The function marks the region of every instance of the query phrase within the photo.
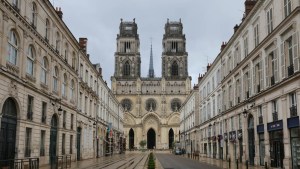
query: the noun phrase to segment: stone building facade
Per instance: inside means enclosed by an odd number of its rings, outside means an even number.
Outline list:
[[[295,169],[299,168],[300,135],[299,114],[298,106],[300,103],[299,62],[300,2],[296,0],[285,0],[281,1],[271,0],[262,1],[262,0],[255,1],[245,0],[245,14],[240,24],[234,27],[234,33],[228,42],[222,44],[221,51],[206,73],[199,77],[200,112],[200,126],[196,128],[200,133],[200,150],[203,156],[233,161],[237,160],[243,163],[248,161],[250,165],[264,166],[274,168],[288,168]]]
[[[141,77],[141,58],[139,50],[140,41],[135,20],[131,22],[125,22],[121,19],[120,27],[120,31],[117,37],[117,50],[115,53],[115,72],[112,78],[112,92],[124,107],[124,131],[126,139],[126,148],[132,149],[139,146],[140,140],[147,140],[147,149],[166,149],[171,148],[174,142],[179,140],[179,121],[180,123],[179,110],[181,106],[190,92],[191,79],[188,75],[187,66],[187,58],[188,54],[185,49],[185,36],[183,33],[183,27],[181,21],[173,22],[168,21],[165,25],[165,33],[163,37],[162,70],[162,77],[154,77],[152,50],[151,47],[149,77]]]
[[[105,155],[106,150],[104,145],[107,133],[107,128],[110,123],[114,132],[114,152],[119,150],[119,140],[123,133],[123,109],[102,78],[100,65],[91,63],[86,52],[87,39],[81,38],[78,43],[62,19],[63,14],[60,9],[54,9],[49,0],[42,1],[32,0],[28,1],[14,0],[5,0],[0,2],[0,94],[0,134],[0,160],[19,159],[34,157],[38,157],[41,165],[51,164],[54,160],[50,157],[70,155],[73,161]]]

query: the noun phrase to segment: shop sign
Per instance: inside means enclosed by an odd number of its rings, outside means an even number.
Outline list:
[[[283,128],[283,121],[281,120],[277,121],[269,123],[268,123],[267,127],[268,131],[282,130]]]
[[[261,125],[257,125],[257,133],[264,133],[264,124],[259,124]]]
[[[299,127],[299,116],[295,116],[297,117],[292,117],[287,119],[287,122],[288,128],[292,128]]]

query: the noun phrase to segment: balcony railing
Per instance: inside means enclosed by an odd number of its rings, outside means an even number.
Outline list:
[[[259,124],[263,124],[263,116],[259,116]]]
[[[294,105],[290,107],[290,116],[293,117],[297,116],[297,107],[298,106]]]
[[[39,167],[39,158],[29,158],[25,159],[14,159],[4,160],[0,160],[0,169],[38,169]]]
[[[271,86],[275,84],[275,77],[273,76],[272,75],[270,79],[271,83]]]
[[[294,67],[292,63],[289,67],[288,65],[288,76],[290,76],[294,74]]]
[[[273,121],[278,121],[278,114],[279,113],[276,112],[272,113]]]

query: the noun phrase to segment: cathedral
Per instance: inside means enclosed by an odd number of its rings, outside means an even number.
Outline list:
[[[121,20],[120,27],[120,31],[116,38],[117,42],[117,46],[115,54],[115,67],[114,76],[112,76],[112,86],[111,88],[113,93],[124,108],[124,134],[126,138],[126,149],[139,148],[140,141],[145,140],[147,143],[145,148],[152,149],[167,149],[172,148],[174,142],[179,141],[180,129],[180,115],[179,111],[181,107],[191,90],[191,78],[188,74],[188,54],[186,51],[186,41],[181,20],[172,22],[168,20],[165,26],[165,32],[162,41],[163,48],[162,57],[162,77],[155,77],[153,65],[153,61],[152,44],[151,46],[149,72],[147,77],[141,77],[141,58],[139,49],[140,45],[138,30],[135,20],[129,22]]]

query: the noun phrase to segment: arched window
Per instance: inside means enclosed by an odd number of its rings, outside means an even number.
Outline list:
[[[70,91],[70,96],[71,100],[73,100],[75,96],[74,93],[75,95],[75,87],[74,80],[71,80]]]
[[[33,76],[34,70],[34,65],[35,53],[34,49],[32,45],[31,44],[28,48],[27,55],[27,72],[26,70],[27,74],[28,74],[32,76]]]
[[[35,3],[33,1],[32,4],[31,9],[32,7],[31,16],[31,22],[32,26],[36,26],[37,18],[37,7]]]
[[[66,74],[64,74],[63,79],[62,92],[62,96],[67,97],[67,93],[66,95],[67,91],[66,93],[67,85],[67,78]]]
[[[46,26],[45,33],[45,37],[46,41],[49,41],[50,33],[50,22],[48,18],[46,20]]]
[[[46,58],[44,57],[42,61],[41,70],[41,81],[43,84],[47,84],[47,77],[48,63]]]
[[[174,76],[178,76],[178,65],[176,61],[174,61],[171,67],[171,75]]]
[[[15,65],[17,65],[18,49],[18,41],[16,33],[12,30],[11,30],[9,34],[8,49],[8,54],[7,61]]]
[[[58,69],[59,68],[55,67],[53,73],[53,91],[57,92],[58,90]]]
[[[124,65],[124,71],[123,69],[124,76],[129,76],[130,74],[130,65],[129,61],[126,61]]]

